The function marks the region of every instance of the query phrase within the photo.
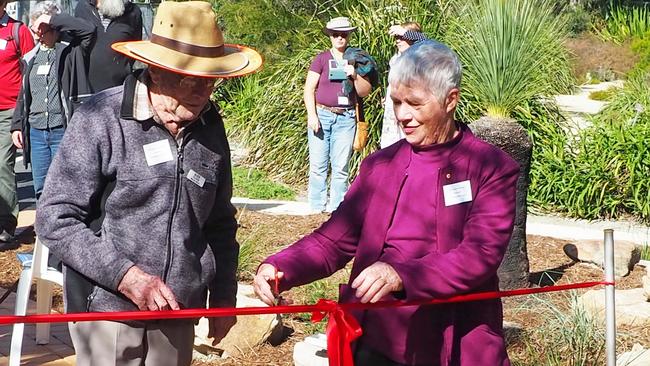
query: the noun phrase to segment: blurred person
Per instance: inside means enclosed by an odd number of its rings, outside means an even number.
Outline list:
[[[13,238],[17,224],[18,210],[18,203],[16,179],[14,170],[16,149],[12,142],[11,129],[11,122],[21,84],[21,57],[34,48],[34,40],[29,30],[26,26],[10,17],[5,10],[8,0],[0,0],[0,133],[0,250],[12,249],[16,247]]]
[[[79,0],[75,9],[75,16],[86,20],[97,26],[97,39],[90,53],[88,68],[88,73],[92,90],[96,93],[105,89],[121,85],[133,68],[134,60],[111,49],[111,45],[116,42],[142,40],[142,14],[140,8],[128,0]]]
[[[15,146],[24,150],[23,162],[26,168],[31,163],[34,189],[37,199],[40,197],[48,169],[63,136],[67,124],[77,106],[91,95],[86,72],[86,59],[96,35],[95,26],[83,20],[63,13],[55,1],[37,2],[30,12],[31,29],[38,39],[39,45],[23,57],[25,64],[21,90],[12,121],[12,138]],[[61,41],[63,35],[67,36],[67,42]]]
[[[396,118],[406,135],[404,139],[367,157],[342,204],[321,227],[285,249],[263,261],[254,279],[255,293],[270,306],[277,295],[274,288],[284,291],[331,275],[353,260],[349,283],[340,287],[339,302],[374,303],[378,301],[443,299],[462,294],[498,290],[497,270],[507,248],[514,224],[518,164],[503,151],[475,137],[466,125],[455,120],[454,115],[459,99],[462,66],[456,54],[445,45],[427,40],[413,45],[396,60],[389,77]],[[364,333],[355,341],[355,366],[416,365],[473,366],[477,365],[510,366],[504,342],[501,299],[461,303],[352,310]]]
[[[261,55],[248,47],[225,44],[209,2],[189,1],[185,2],[163,2],[158,9],[150,41],[122,42],[112,45],[116,51],[147,64],[147,69],[137,70],[126,78],[123,86],[101,91],[81,106],[73,116],[49,171],[36,213],[36,229],[42,242],[64,263],[64,299],[66,312],[102,312],[196,308],[235,307],[236,273],[239,247],[235,238],[237,226],[234,207],[231,203],[232,185],[230,151],[223,123],[216,106],[210,99],[217,79],[242,76],[257,70],[262,64]],[[98,321],[70,323],[69,327],[76,354],[76,365],[191,365],[194,334],[194,319],[162,319],[153,321]],[[235,323],[236,317],[209,318],[209,335],[216,345]]]
[[[405,22],[398,25],[394,25],[389,28],[389,34],[395,38],[395,45],[397,49],[396,54],[392,56],[389,62],[389,67],[391,69],[397,58],[413,44],[419,41],[427,39],[421,31],[421,26],[416,22]],[[405,137],[405,135],[395,118],[392,101],[390,97],[390,82],[386,90],[386,97],[384,101],[384,111],[381,135],[380,138],[380,148],[386,147]]]
[[[333,212],[343,199],[348,187],[348,172],[356,125],[355,104],[362,98],[368,95],[372,88],[372,79],[376,73],[376,65],[370,56],[360,49],[349,47],[349,36],[357,28],[352,25],[347,17],[337,17],[330,20],[325,26],[324,33],[329,36],[332,47],[318,54],[312,62],[307,75],[304,90],[304,101],[307,112],[309,155],[309,170],[308,199],[310,207],[314,212]],[[331,165],[331,184],[328,201],[327,177]]]

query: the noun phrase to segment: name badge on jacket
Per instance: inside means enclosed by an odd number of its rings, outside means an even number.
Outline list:
[[[5,50],[7,46],[8,42],[6,39],[0,39],[0,50]]]
[[[37,75],[48,75],[50,70],[51,65],[47,64],[45,65],[39,65],[37,69]]]
[[[455,183],[446,185],[443,186],[443,192],[444,196],[445,206],[450,206],[466,202],[470,202],[473,198],[472,196],[471,185],[469,180],[459,182]]]
[[[144,145],[143,146],[145,156],[148,166],[151,166],[170,161],[174,160],[172,153],[169,141],[165,139]]]

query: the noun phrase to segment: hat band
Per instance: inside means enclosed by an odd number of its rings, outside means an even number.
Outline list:
[[[155,34],[152,34],[150,39],[152,43],[186,54],[199,57],[219,57],[224,55],[224,47],[223,45],[212,47],[194,45],[179,41]]]

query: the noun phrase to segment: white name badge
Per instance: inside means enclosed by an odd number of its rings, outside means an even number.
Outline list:
[[[341,105],[349,105],[349,101],[348,97],[344,96],[338,96],[338,104]]]
[[[51,65],[47,64],[48,65],[39,65],[37,69],[37,75],[45,75],[49,74],[50,69]]]
[[[6,39],[0,39],[0,50],[5,50],[8,42]]]
[[[445,206],[450,206],[466,202],[472,201],[472,196],[471,185],[469,179],[464,181],[443,186],[443,191],[445,203]]]
[[[173,160],[172,152],[169,141],[165,139],[155,142],[149,144],[143,145],[145,156],[148,166],[151,166],[166,162]]]
[[[190,169],[190,170],[187,175],[187,178],[194,183],[200,187],[203,187],[205,183],[206,179],[199,174],[195,172],[196,171]]]

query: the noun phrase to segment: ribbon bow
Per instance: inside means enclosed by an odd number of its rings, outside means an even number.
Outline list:
[[[320,299],[316,305],[319,310],[312,313],[311,322],[318,322],[322,320],[329,314],[328,322],[326,327],[327,345],[327,351],[330,366],[353,366],[354,364],[351,343],[356,339],[362,335],[362,330],[358,322],[350,313],[346,312],[342,306],[333,300]]]

